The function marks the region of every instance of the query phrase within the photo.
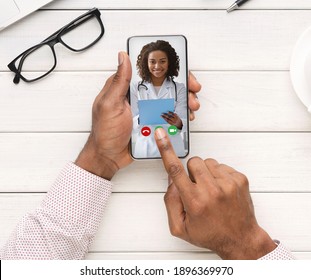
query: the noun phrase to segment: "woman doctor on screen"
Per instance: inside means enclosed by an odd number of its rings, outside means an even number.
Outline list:
[[[138,56],[137,63],[138,74],[142,80],[131,84],[131,102],[133,117],[132,151],[134,158],[150,158],[161,157],[154,139],[154,130],[159,125],[147,125],[151,131],[150,136],[144,136],[141,130],[145,126],[139,124],[139,117],[138,100],[162,99],[166,99],[170,98],[174,99],[174,112],[166,112],[160,116],[165,120],[165,124],[158,124],[168,131],[169,128],[173,128],[173,133],[169,136],[173,145],[177,155],[183,157],[188,154],[187,143],[183,143],[188,139],[184,135],[188,131],[187,114],[187,91],[185,85],[172,80],[179,75],[179,57],[173,47],[167,41],[159,40],[145,45]]]

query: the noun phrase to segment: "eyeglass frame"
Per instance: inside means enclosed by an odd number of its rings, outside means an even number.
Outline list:
[[[98,8],[94,8],[73,20],[57,31],[55,32],[40,43],[31,47],[19,55],[7,65],[10,70],[16,74],[13,80],[14,84],[18,84],[21,78],[25,82],[33,82],[38,80],[46,76],[52,72],[55,68],[57,63],[56,53],[54,47],[57,43],[61,43],[64,46],[72,51],[76,52],[80,52],[91,47],[99,41],[103,37],[105,30],[103,23],[100,17],[101,14]],[[22,68],[25,58],[34,51],[47,44],[51,49],[53,54],[54,60],[54,64],[52,68],[47,72],[41,76],[30,80],[24,77],[21,73]],[[83,48],[78,50],[71,47],[66,44],[60,37],[64,35],[82,24],[86,21],[92,18],[94,15],[100,24],[101,32],[98,38],[93,42],[89,45]],[[17,68],[15,64],[20,58],[20,61]],[[79,21],[85,17],[86,17],[83,21]],[[78,23],[75,26],[74,23],[76,22]]]

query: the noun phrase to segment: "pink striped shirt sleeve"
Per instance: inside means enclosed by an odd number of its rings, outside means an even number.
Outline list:
[[[106,203],[111,194],[112,185],[111,182],[90,173],[84,170],[72,163],[68,163],[62,171],[42,202],[40,206],[34,212],[26,214],[21,220],[5,245],[0,252],[0,259],[83,259],[88,251],[91,243],[94,238],[100,223]]]
[[[259,259],[262,260],[294,260],[295,258],[292,254],[280,241],[276,240],[273,241],[277,244],[277,245],[276,249]]]
[[[63,259],[83,259],[88,251],[97,231],[107,202],[111,194],[112,186],[111,182],[90,173],[84,170],[72,163],[68,163],[62,171],[43,201],[40,207],[33,212],[25,215],[18,224],[14,231],[5,245],[0,251],[0,259]],[[294,259],[290,251],[283,246],[279,241],[275,241],[278,245],[276,249],[265,256],[260,260]]]

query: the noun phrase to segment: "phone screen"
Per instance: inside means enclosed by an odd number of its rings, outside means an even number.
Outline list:
[[[159,127],[165,129],[170,139],[176,153],[178,157],[182,158],[187,156],[189,152],[189,127],[188,104],[188,77],[187,54],[187,41],[185,37],[181,35],[173,35],[171,36],[135,36],[128,39],[128,52],[132,65],[133,71],[129,93],[129,99],[132,111],[133,123],[133,127],[130,146],[131,154],[134,159],[151,159],[160,158],[160,154],[157,147],[154,137],[155,130]]]

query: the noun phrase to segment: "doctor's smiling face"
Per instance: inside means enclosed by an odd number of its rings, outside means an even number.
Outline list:
[[[153,83],[154,86],[161,86],[165,79],[168,78],[172,79],[178,76],[180,67],[179,64],[180,60],[174,48],[170,44],[169,42],[161,40],[157,40],[146,45],[142,48],[140,53],[138,56],[136,66],[138,70],[138,74],[142,79],[143,81]]]
[[[166,77],[168,69],[168,58],[165,52],[164,52],[160,50],[155,50],[157,51],[150,52],[148,58],[148,68],[151,75],[151,79],[154,86],[161,86],[163,82]]]

